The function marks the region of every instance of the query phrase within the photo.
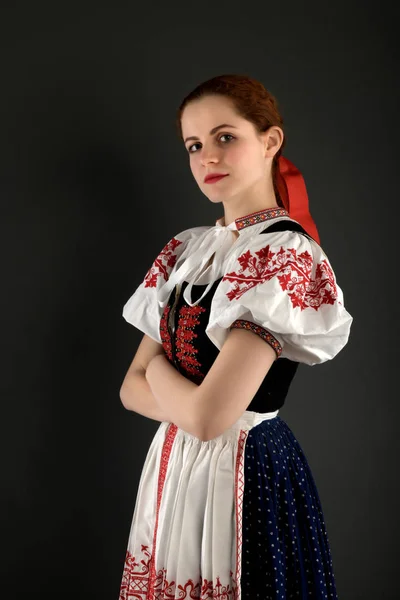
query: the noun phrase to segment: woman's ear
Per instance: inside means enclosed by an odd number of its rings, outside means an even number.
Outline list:
[[[273,158],[274,156],[279,150],[282,145],[284,139],[284,135],[283,131],[280,127],[276,126],[272,126],[265,132],[264,136],[265,152],[265,157]]]

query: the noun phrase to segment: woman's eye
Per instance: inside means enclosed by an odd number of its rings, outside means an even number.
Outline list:
[[[189,153],[193,153],[192,148],[198,144],[196,143],[188,147],[188,151]]]
[[[218,139],[219,139],[220,142],[222,139],[223,138],[228,138],[234,139],[234,136],[230,134],[221,134]],[[189,153],[193,153],[197,151],[192,149],[200,143],[195,143],[188,147],[188,151]],[[221,142],[224,144],[231,141],[230,139],[229,139],[226,141]]]
[[[228,137],[233,139],[234,137],[233,135],[229,134],[222,134],[220,137],[220,139],[224,137]]]

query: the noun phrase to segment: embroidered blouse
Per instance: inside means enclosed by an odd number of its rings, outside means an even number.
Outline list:
[[[166,356],[182,374],[199,384],[210,369],[231,328],[246,329],[259,336],[276,350],[276,359],[247,409],[259,412],[269,412],[281,408],[299,363],[314,365],[332,359],[347,343],[353,318],[345,309],[343,295],[329,261],[322,248],[304,232],[289,230],[293,224],[298,225],[283,208],[275,207],[249,214],[225,226],[223,217],[212,226],[193,227],[180,232],[166,243],[146,273],[144,279],[123,307],[123,318],[163,346]],[[267,231],[270,226],[281,221],[281,231]]]

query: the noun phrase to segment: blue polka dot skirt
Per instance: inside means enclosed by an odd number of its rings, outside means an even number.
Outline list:
[[[120,600],[133,598],[146,600],[197,599],[241,600],[337,599],[330,549],[321,504],[316,486],[305,455],[289,426],[277,413],[245,412],[236,424],[215,439],[202,441],[170,423],[162,422],[150,445],[140,479],[125,558],[119,596]]]
[[[243,508],[242,599],[281,599],[296,598],[333,599],[337,598],[328,539],[318,492],[305,455],[290,428],[284,420],[277,416],[273,419],[264,421],[249,432],[245,450],[245,486]]]

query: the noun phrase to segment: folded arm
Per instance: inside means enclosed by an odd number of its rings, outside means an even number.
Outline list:
[[[232,329],[211,368],[200,385],[196,385],[179,373],[163,355],[155,356],[149,364],[145,375],[151,390],[161,410],[165,411],[177,426],[204,441],[217,437],[234,424],[247,408],[277,356],[276,352],[263,338],[248,330],[240,329]]]
[[[153,394],[146,377],[146,371],[151,360],[155,357],[164,354],[162,345],[146,334],[144,334],[131,364],[128,369],[120,389],[120,398],[123,405],[126,409],[137,413],[148,418],[161,422],[165,421],[170,422],[170,417],[160,406]]]

